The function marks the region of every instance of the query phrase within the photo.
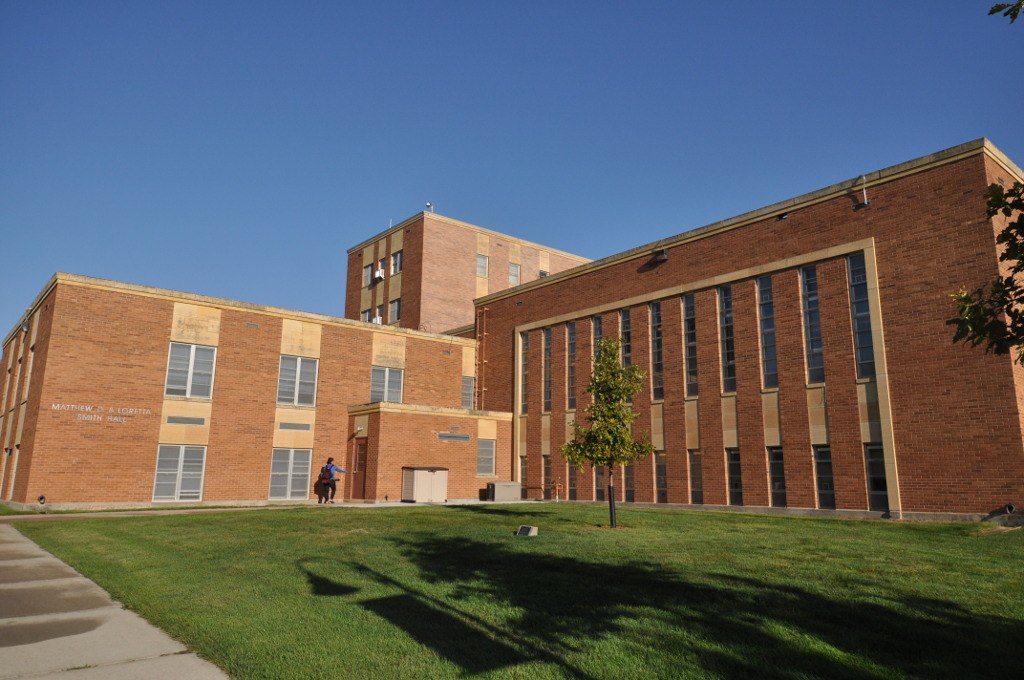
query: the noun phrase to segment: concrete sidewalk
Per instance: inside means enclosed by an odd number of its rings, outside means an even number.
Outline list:
[[[82,576],[9,526],[0,525],[0,679],[19,678],[75,680],[181,680],[225,680],[228,676],[135,614],[124,609],[96,584]]]

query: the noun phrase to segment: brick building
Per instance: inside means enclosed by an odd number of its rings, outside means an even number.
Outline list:
[[[574,418],[583,413],[595,337],[625,337],[624,360],[645,368],[649,387],[635,398],[636,429],[654,442],[656,455],[615,473],[621,501],[898,517],[977,516],[1024,499],[1024,369],[1007,358],[952,344],[950,291],[984,285],[999,272],[995,236],[1006,222],[985,217],[984,188],[1021,179],[1022,171],[986,140],[978,140],[593,262],[429,213],[422,213],[348,250],[346,320],[64,274],[54,276],[3,342],[0,424],[0,501],[28,507],[41,495],[56,506],[141,506],[171,502],[260,503],[310,499],[313,474],[329,454],[347,463],[343,497],[377,502],[408,496],[412,470],[447,473],[445,498],[479,498],[490,482],[521,481],[524,497],[603,501],[607,470],[571,467],[558,453]]]

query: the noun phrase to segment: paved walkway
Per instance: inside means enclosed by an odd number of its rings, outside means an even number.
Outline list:
[[[226,680],[228,676],[211,664],[190,653],[184,646],[110,598],[109,594],[9,526],[0,525],[0,679],[20,678],[74,680]]]

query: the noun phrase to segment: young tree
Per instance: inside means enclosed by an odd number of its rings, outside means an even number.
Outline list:
[[[986,353],[1005,354],[1016,350],[1016,362],[1024,364],[1024,266],[1024,184],[1017,182],[1008,190],[997,184],[990,185],[986,191],[988,217],[1004,215],[1009,222],[995,240],[1003,248],[998,260],[1010,265],[1006,275],[997,277],[989,285],[969,292],[964,287],[951,295],[958,307],[958,315],[946,323],[957,326],[953,342],[963,342],[973,347],[984,344]]]
[[[615,338],[606,338],[599,343],[591,377],[587,390],[593,397],[593,401],[586,409],[587,428],[575,421],[573,439],[561,447],[563,457],[577,464],[588,462],[595,466],[608,466],[608,496],[611,528],[617,527],[615,508],[614,468],[645,457],[653,452],[653,447],[647,437],[640,441],[632,439],[631,425],[638,415],[627,402],[642,389],[646,375],[638,366],[622,366],[620,362],[620,341]]]
[[[992,6],[987,14],[991,15],[1002,13],[1002,15],[1009,18],[1011,24],[1016,21],[1021,12],[1024,11],[1024,0],[1017,0],[1016,2],[1010,3],[998,3]]]

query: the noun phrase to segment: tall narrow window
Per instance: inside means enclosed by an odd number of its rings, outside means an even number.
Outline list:
[[[368,287],[372,284],[373,280],[373,265],[365,265],[362,270],[362,283],[363,287]]]
[[[525,455],[521,455],[519,469],[520,473],[521,491],[521,499],[527,499],[528,497],[527,475],[528,471],[528,457]]]
[[[383,402],[402,403],[403,370],[394,368],[372,366],[371,371],[371,390],[370,403]]]
[[[519,264],[513,263],[509,263],[509,269],[508,280],[509,286],[516,286],[520,284],[521,278],[521,268]]]
[[[780,447],[768,447],[769,476],[771,497],[771,505],[774,507],[786,507],[787,503],[786,495],[785,474],[783,458],[783,449]]]
[[[762,370],[763,388],[778,388],[778,377],[776,355],[776,339],[774,319],[774,309],[772,293],[772,280],[770,276],[763,276],[757,279],[757,283],[761,338]]]
[[[543,499],[548,500],[552,499],[553,487],[551,473],[551,466],[550,455],[542,455],[542,462],[543,486]]]
[[[204,398],[211,398],[216,348],[171,342],[165,388],[165,395]]]
[[[488,277],[489,265],[488,256],[479,254],[476,257],[476,276],[485,278]]]
[[[690,477],[690,492],[691,504],[703,504],[702,477],[702,460],[700,450],[691,450],[688,450],[688,458]]]
[[[650,307],[651,362],[651,374],[652,398],[656,400],[664,398],[663,375],[662,329],[661,310],[660,302],[651,302]]]
[[[800,268],[802,285],[807,372],[808,383],[821,383],[825,381],[825,377],[818,291],[816,268],[812,265]]]
[[[667,478],[666,455],[662,452],[655,452],[655,476],[656,498],[656,503],[668,503],[667,488]]]
[[[882,444],[865,444],[865,450],[868,482],[869,500],[869,506],[872,511],[888,512],[889,508],[883,449]]]
[[[387,259],[383,257],[378,260],[378,277],[383,279],[383,275],[386,270],[385,270]]]
[[[631,365],[631,341],[630,312],[629,308],[619,311],[620,323],[621,345],[621,362],[624,367]]]
[[[399,250],[391,254],[391,266],[390,273],[393,275],[401,272],[403,268],[403,250]]]
[[[318,365],[318,360],[313,358],[282,355],[280,361],[279,382],[277,402],[281,404],[311,406],[315,404],[315,400]]]
[[[689,397],[694,397],[698,395],[697,339],[696,332],[694,294],[685,294],[683,298],[684,317],[685,369],[685,394]]]
[[[835,499],[831,453],[829,446],[814,446],[815,469],[817,484],[819,508],[834,509],[836,506]]]
[[[539,272],[539,278],[545,278],[549,276],[551,274],[547,271],[541,270]]]
[[[573,320],[566,323],[567,353],[567,408],[572,409],[576,409],[576,390],[575,381],[576,373],[575,369],[576,355],[576,324]]]
[[[165,445],[161,444],[158,449],[158,456],[153,495],[153,501],[202,501],[202,494],[206,446]]]
[[[857,378],[872,378],[876,376],[873,348],[872,328],[871,323],[866,270],[864,252],[858,252],[848,256],[848,267],[852,322],[854,334],[854,339],[857,373]]]
[[[738,448],[727,448],[726,453],[727,463],[729,504],[739,506],[743,505],[743,496],[741,471],[740,452]]]
[[[308,497],[310,487],[311,449],[299,449],[275,448],[272,452],[269,499],[274,500],[300,500]]]
[[[575,463],[569,460],[568,465],[568,500],[574,501],[577,500],[577,467]]]
[[[495,476],[495,462],[496,440],[492,439],[478,439],[477,476]]]
[[[542,369],[543,391],[543,411],[548,413],[551,409],[552,401],[551,368],[551,328],[544,328],[542,333],[543,337],[543,360]]]
[[[593,353],[596,355],[598,347],[603,337],[602,329],[603,323],[603,316],[594,316],[592,319],[593,347]]]
[[[372,319],[372,309],[366,309],[361,311],[360,316],[360,320],[366,322],[370,322]]]
[[[389,302],[389,323],[396,323],[400,321],[401,315],[401,298],[397,298]]]
[[[475,406],[475,377],[471,376],[462,376],[461,387],[461,402],[462,408],[471,409]]]
[[[520,398],[521,413],[526,414],[528,401],[527,397],[528,379],[529,336],[527,332],[520,333],[521,345],[521,355]]]
[[[635,502],[635,467],[634,463],[629,463],[624,468],[624,496],[625,502]]]
[[[726,393],[736,392],[735,353],[733,331],[732,303],[731,286],[721,286],[718,290],[718,294],[720,321],[720,334],[722,381],[722,391]]]
[[[385,307],[382,303],[376,307],[376,313],[374,323],[383,324],[384,319]]]
[[[594,469],[595,495],[595,501],[602,501],[606,500],[606,488],[607,484],[606,479],[606,466],[595,466]]]

